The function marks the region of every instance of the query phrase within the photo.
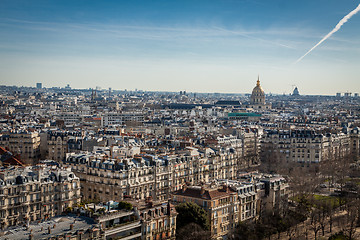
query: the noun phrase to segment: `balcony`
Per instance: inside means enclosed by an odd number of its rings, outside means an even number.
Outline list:
[[[132,211],[126,212],[128,211],[120,211],[118,212],[112,213],[108,215],[103,215],[98,217],[99,222],[103,222],[123,217],[133,215],[133,212]]]
[[[155,234],[156,234],[165,232],[170,231],[170,227],[162,227],[154,229],[152,231],[153,236]]]
[[[140,221],[136,220],[136,221],[124,223],[122,224],[116,225],[110,228],[105,230],[105,236],[109,236],[117,234],[122,232],[129,231],[133,229],[136,230],[135,228],[141,227],[141,225]],[[130,236],[134,237],[134,235],[132,235]],[[140,231],[140,235],[141,237],[141,233]],[[138,234],[137,232],[136,234]]]
[[[142,234],[141,233],[138,233],[124,237],[119,238],[119,239],[124,240],[130,240],[138,238],[140,239],[140,238]]]

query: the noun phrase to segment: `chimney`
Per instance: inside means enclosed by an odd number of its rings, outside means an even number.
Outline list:
[[[226,184],[224,184],[223,187],[223,191],[228,192],[228,188]]]
[[[185,183],[182,188],[182,192],[183,194],[186,190],[187,188],[187,185]]]
[[[171,211],[171,207],[170,200],[169,198],[167,205],[167,215],[170,215]]]
[[[201,186],[200,196],[201,194],[201,196],[205,193],[205,189],[204,186]]]

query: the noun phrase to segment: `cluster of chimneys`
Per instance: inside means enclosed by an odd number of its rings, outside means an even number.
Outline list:
[[[223,184],[221,189],[218,190],[220,191],[229,192],[228,186],[225,184]],[[200,193],[200,194],[202,197],[203,193],[204,195],[206,190],[204,186],[201,186]],[[185,183],[182,187],[182,193],[184,193],[188,187]]]

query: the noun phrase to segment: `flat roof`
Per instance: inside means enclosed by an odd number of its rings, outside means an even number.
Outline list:
[[[0,236],[0,239],[7,239],[16,240],[29,239],[30,229],[33,235],[33,239],[48,239],[48,238],[67,233],[75,233],[78,231],[85,231],[90,228],[94,226],[95,222],[90,218],[82,216],[79,217],[75,216],[58,216],[60,217],[55,217],[47,221],[39,223],[30,223],[28,230],[23,225],[15,227],[11,227],[3,231],[4,236]],[[48,227],[51,227],[51,232],[52,233],[48,234]],[[73,228],[74,229],[70,230],[70,224],[73,224]]]

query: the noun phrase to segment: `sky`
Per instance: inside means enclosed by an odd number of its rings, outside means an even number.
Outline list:
[[[360,0],[196,0],[126,0],[109,1],[79,0],[31,0],[0,0],[0,85],[35,86],[38,81],[45,87],[65,87],[67,83],[73,88],[94,88],[98,86],[105,89],[132,90],[206,92],[235,93],[250,93],[256,84],[258,75],[265,93],[290,94],[296,85],[301,94],[310,94],[333,95],[338,92],[360,92],[360,13],[355,14],[335,33],[298,62],[297,61],[334,28],[339,21],[360,4]]]

